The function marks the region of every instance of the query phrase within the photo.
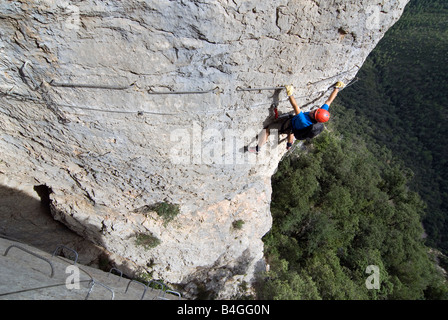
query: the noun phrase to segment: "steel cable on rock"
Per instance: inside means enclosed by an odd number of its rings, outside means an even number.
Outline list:
[[[124,90],[129,89],[137,85],[135,82],[129,85],[125,86],[104,85],[92,84],[70,83],[64,83],[58,82],[52,79],[48,84],[54,87],[71,88],[90,88],[94,89],[117,90]],[[145,111],[141,110],[137,111],[117,110],[107,109],[102,109],[90,107],[82,107],[64,104],[58,104],[59,106],[64,107],[75,109],[80,109],[89,111],[104,112],[112,113],[131,114],[144,115],[142,114],[165,115],[175,115],[179,113],[156,112],[152,111]],[[165,92],[161,91],[155,91],[151,88],[144,91],[151,95],[177,95],[196,94],[219,93],[221,92],[219,87],[217,85],[215,88],[208,90],[182,91],[169,91]],[[138,89],[135,91],[143,91]]]
[[[128,114],[134,114],[141,115],[145,114],[164,115],[174,115],[179,113],[173,113],[146,111],[139,110],[135,111],[121,110],[103,109],[92,107],[85,107],[59,103],[54,102],[46,91],[41,92],[41,99],[16,93],[9,91],[8,93],[2,92],[0,93],[4,96],[8,96],[17,99],[31,100],[35,102],[40,102],[45,104],[49,109],[55,113],[59,121],[63,123],[69,122],[64,116],[60,114],[59,110],[54,107],[57,106],[74,109],[79,109],[89,111]],[[136,86],[135,82],[128,85],[112,85],[94,84],[58,82],[53,79],[48,82],[48,84],[53,87],[68,88],[85,88],[111,90],[126,90]],[[155,91],[151,88],[145,90],[146,93],[152,95],[177,95],[214,93],[218,94],[222,92],[218,86],[209,90],[179,91],[169,91],[165,92],[161,91]],[[28,76],[34,86],[33,91],[41,91],[43,82],[39,84],[36,81],[29,73],[26,68],[28,64],[31,65],[27,60],[19,71],[23,79]],[[274,87],[261,87],[253,88],[249,87],[245,88],[238,86],[235,91],[251,91],[274,90],[281,90],[285,88],[280,86]],[[353,68],[347,71],[342,72],[334,76],[323,79],[306,85],[316,85],[316,84],[342,75],[351,72]],[[347,85],[344,88],[348,87],[360,79],[356,77],[356,81],[353,80]],[[312,95],[317,94],[322,94],[329,90],[330,89],[312,93]],[[298,97],[299,98],[305,98],[311,96],[309,95]],[[258,104],[257,106],[266,105],[264,104]]]

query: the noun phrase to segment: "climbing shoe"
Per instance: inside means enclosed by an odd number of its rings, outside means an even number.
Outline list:
[[[253,153],[258,154],[259,150],[258,146],[254,147],[247,147],[247,150],[249,153]]]

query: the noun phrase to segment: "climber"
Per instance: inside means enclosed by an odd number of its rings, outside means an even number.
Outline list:
[[[294,88],[292,85],[285,86],[289,100],[294,110],[295,115],[290,117],[287,121],[282,124],[279,133],[288,133],[287,144],[287,149],[289,150],[294,142],[294,138],[301,140],[308,138],[313,138],[323,131],[324,127],[323,123],[327,122],[330,117],[328,110],[338,93],[345,85],[343,82],[339,81],[334,86],[333,91],[327,100],[321,107],[313,111],[307,112],[302,112],[293,96]],[[252,153],[258,153],[260,149],[266,142],[270,134],[270,127],[264,128],[259,137],[257,146],[253,147],[248,147],[247,150]]]

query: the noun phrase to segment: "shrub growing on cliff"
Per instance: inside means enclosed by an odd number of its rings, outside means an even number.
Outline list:
[[[180,213],[180,210],[179,205],[168,203],[170,202],[159,202],[152,205],[146,205],[142,207],[135,210],[134,212],[146,215],[150,212],[156,212],[158,216],[162,218],[164,222],[164,225],[168,224],[171,221]]]
[[[180,212],[179,207],[178,205],[173,204],[166,202],[160,202],[155,204],[150,208],[154,211],[164,220],[165,225],[175,218],[179,213]]]
[[[241,230],[242,229],[245,222],[243,220],[239,219],[240,220],[233,221],[232,224],[233,228],[237,230]]]
[[[146,250],[148,250],[155,247],[161,243],[160,239],[159,239],[149,232],[150,233],[140,233],[136,235],[135,244],[139,246],[143,246]]]

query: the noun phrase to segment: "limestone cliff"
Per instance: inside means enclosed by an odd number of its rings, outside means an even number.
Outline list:
[[[285,151],[284,140],[274,135],[263,153],[257,156],[244,153],[243,146],[254,143],[258,132],[273,119],[271,104],[278,103],[280,114],[291,110],[284,91],[267,90],[249,91],[244,89],[295,85],[297,102],[310,108],[323,102],[331,85],[338,80],[348,82],[353,79],[367,56],[391,25],[398,20],[408,0],[383,1],[255,0],[179,0],[81,1],[25,0],[0,2],[0,125],[1,143],[0,176],[3,181],[20,181],[32,185],[44,185],[51,189],[50,199],[53,216],[79,235],[106,249],[119,266],[131,271],[144,270],[170,283],[187,285],[183,289],[195,295],[198,285],[218,293],[218,297],[229,297],[236,293],[239,283],[250,282],[257,267],[263,268],[263,235],[271,228],[270,201],[271,191],[270,178]],[[150,207],[161,202],[177,205],[181,212],[167,223]],[[137,241],[141,235],[156,237],[161,242],[153,248],[146,248]]]

